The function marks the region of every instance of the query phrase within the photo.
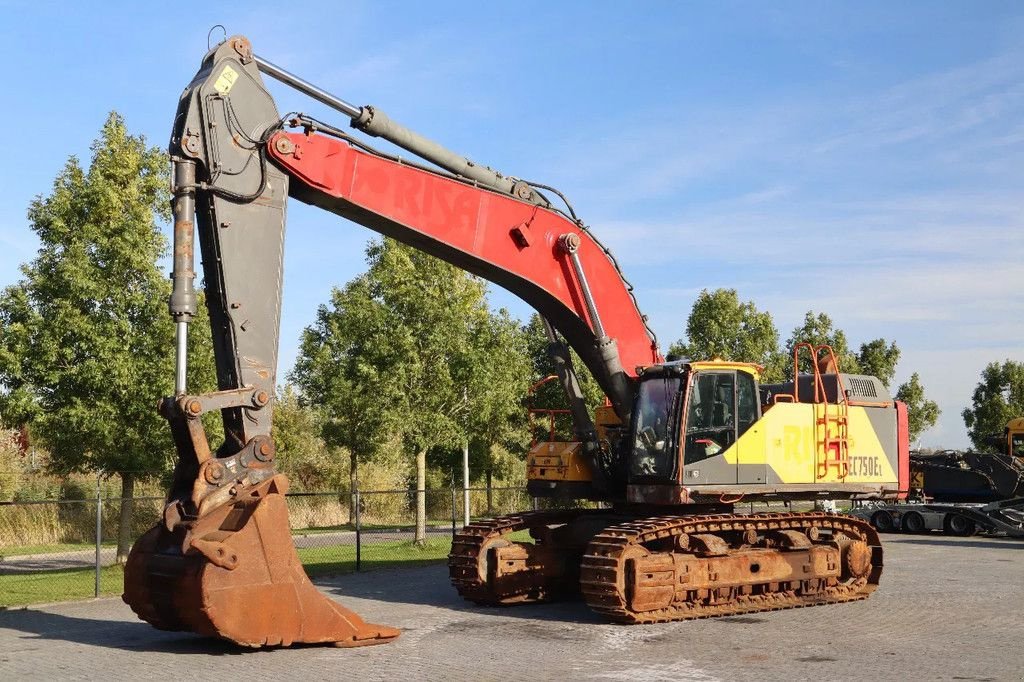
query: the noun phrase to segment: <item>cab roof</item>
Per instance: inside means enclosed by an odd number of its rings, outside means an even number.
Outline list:
[[[654,370],[683,372],[687,370],[696,371],[733,370],[745,372],[759,379],[760,373],[764,368],[760,365],[753,363],[749,363],[729,361],[718,358],[714,358],[710,360],[695,361],[683,359],[637,368],[637,372],[641,375],[649,371]]]

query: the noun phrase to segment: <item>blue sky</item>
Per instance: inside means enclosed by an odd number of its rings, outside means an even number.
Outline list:
[[[1024,242],[1021,211],[1024,194],[1024,5],[1010,2],[704,3],[659,2],[463,3],[431,2],[257,3],[59,3],[0,0],[8,141],[0,171],[0,286],[14,282],[37,247],[24,215],[32,196],[49,191],[53,178],[72,153],[84,158],[108,111],[121,111],[131,129],[164,146],[178,96],[197,68],[213,23],[250,37],[258,53],[352,102],[377,104],[392,117],[462,153],[510,174],[556,185],[619,258],[664,347],[680,336],[693,300],[702,288],[731,287],[773,314],[783,340],[809,309],[828,312],[855,344],[883,335],[903,349],[897,383],[916,370],[944,413],[921,445],[966,445],[961,414],[986,362],[1008,358],[1024,361]],[[301,333],[331,289],[361,272],[367,230],[293,201],[287,241],[281,371],[290,369]],[[280,110],[303,110],[344,124],[338,115],[275,85]],[[494,291],[492,300],[524,318],[530,312],[507,293]]]

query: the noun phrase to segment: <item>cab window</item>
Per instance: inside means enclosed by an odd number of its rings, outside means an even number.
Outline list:
[[[679,398],[682,381],[678,376],[658,377],[643,380],[640,385],[638,399],[634,409],[633,433],[634,437],[633,454],[630,463],[631,475],[635,477],[654,477],[667,480],[674,477],[677,465],[678,449],[675,434],[678,427]]]
[[[754,378],[745,372],[737,372],[737,438],[742,435],[758,418],[758,395]]]
[[[686,419],[686,440],[684,460],[686,464],[695,463],[721,453],[736,441],[737,410],[736,393],[736,372],[706,372],[695,375],[691,383]]]

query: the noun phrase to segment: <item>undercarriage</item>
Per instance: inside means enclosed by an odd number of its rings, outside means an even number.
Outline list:
[[[449,560],[451,581],[463,597],[480,604],[493,605],[545,602],[581,596],[592,609],[615,622],[648,623],[747,613],[866,599],[876,588],[882,571],[882,548],[877,534],[869,524],[849,516],[816,512],[796,513],[669,515],[652,516],[620,510],[526,512],[471,524],[457,534]]]

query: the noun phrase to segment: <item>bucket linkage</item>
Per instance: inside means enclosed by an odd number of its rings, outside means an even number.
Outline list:
[[[359,616],[322,594],[310,581],[301,564],[291,536],[286,501],[287,477],[275,471],[273,440],[258,436],[232,457],[212,457],[198,412],[187,409],[195,403],[192,397],[163,400],[161,410],[170,421],[180,457],[163,519],[134,544],[125,567],[124,600],[141,619],[162,630],[185,631],[224,638],[243,646],[256,647],[309,643],[348,647],[386,643],[400,634],[395,628],[363,622]]]

